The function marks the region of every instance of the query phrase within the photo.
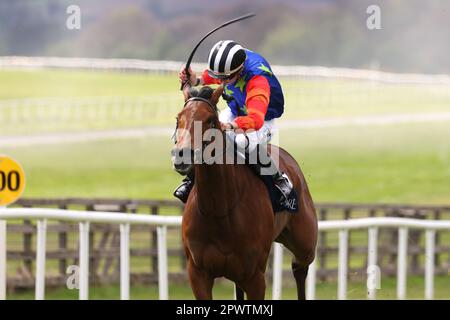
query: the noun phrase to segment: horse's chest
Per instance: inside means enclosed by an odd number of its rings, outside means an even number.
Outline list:
[[[210,243],[198,242],[194,240],[189,242],[188,247],[191,255],[194,262],[197,266],[206,267],[210,264],[213,264],[217,266],[221,266],[225,265],[228,258],[233,255],[232,251],[228,248],[218,247],[220,246]]]
[[[224,247],[212,244],[200,244],[193,242],[189,247],[190,254],[196,267],[200,268],[207,271],[211,274],[217,277],[222,276],[232,279],[237,279],[242,278],[245,273],[248,272],[252,273],[255,269],[258,263],[258,259],[259,253],[253,250],[237,250],[236,248]]]
[[[220,276],[225,275],[232,273],[236,273],[240,268],[239,257],[229,248],[225,248],[217,245],[211,244],[197,244],[194,242],[189,246],[189,250],[194,263],[198,267]]]

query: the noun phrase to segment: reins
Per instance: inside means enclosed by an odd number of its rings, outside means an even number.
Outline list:
[[[210,100],[200,97],[192,97],[186,100],[184,105],[183,108],[186,107],[187,104],[192,101],[201,101],[207,103],[208,105],[212,110],[214,112],[217,114],[218,113],[218,109],[217,106],[213,105]]]

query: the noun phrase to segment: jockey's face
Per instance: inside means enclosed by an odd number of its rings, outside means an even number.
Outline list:
[[[222,82],[224,85],[231,84],[235,83],[240,76],[242,72],[243,68],[242,66],[238,71],[235,72],[235,73],[231,78],[222,80]]]
[[[239,75],[240,74],[236,74],[236,75],[229,79],[227,79],[223,80],[223,84],[225,85],[230,84],[232,84],[238,79]]]

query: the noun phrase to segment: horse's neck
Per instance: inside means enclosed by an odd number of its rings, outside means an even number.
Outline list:
[[[239,199],[239,186],[237,185],[236,172],[237,169],[235,165],[227,164],[216,164],[208,165],[204,164],[202,165],[196,165],[195,172],[195,182],[197,186],[197,199],[200,212],[213,216],[220,217],[228,215]]]

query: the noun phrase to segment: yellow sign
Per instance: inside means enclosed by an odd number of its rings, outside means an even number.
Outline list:
[[[20,164],[13,159],[9,157],[0,155],[0,206],[6,206],[11,204],[18,200],[23,192],[25,188],[25,174],[23,169]]]

